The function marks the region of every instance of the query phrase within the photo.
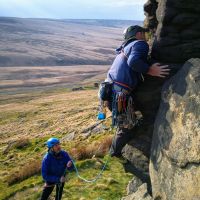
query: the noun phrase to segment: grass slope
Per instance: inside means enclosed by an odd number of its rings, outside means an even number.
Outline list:
[[[35,200],[39,198],[42,188],[43,182],[40,173],[40,164],[42,157],[45,153],[46,149],[44,143],[49,137],[54,136],[61,138],[66,138],[70,133],[75,132],[75,137],[73,141],[62,140],[63,148],[70,152],[74,158],[79,158],[77,165],[80,171],[81,175],[89,179],[96,176],[102,167],[102,163],[107,157],[103,150],[101,154],[96,150],[104,144],[103,149],[105,150],[105,145],[109,145],[110,138],[113,136],[113,130],[102,131],[86,138],[82,136],[81,131],[92,124],[96,123],[96,116],[98,108],[97,94],[97,90],[88,90],[73,92],[59,91],[57,90],[51,93],[24,94],[8,96],[0,101],[0,131],[1,135],[0,160],[0,199],[31,200]],[[125,173],[123,166],[118,159],[110,159],[110,161],[102,177],[94,184],[87,184],[77,179],[74,172],[69,174],[69,180],[66,184],[64,190],[63,199],[78,200],[89,200],[102,199],[107,200],[111,199],[116,200],[120,199],[125,193],[126,186],[132,175]],[[95,153],[99,158],[92,158]],[[109,121],[104,125],[109,126]],[[80,157],[80,153],[85,156]]]

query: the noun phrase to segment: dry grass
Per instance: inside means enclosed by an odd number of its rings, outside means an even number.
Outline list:
[[[41,169],[41,160],[33,160],[28,163],[27,163],[21,168],[19,170],[12,173],[10,173],[10,175],[6,178],[6,182],[7,182],[9,186],[21,181],[22,181],[32,176],[40,173]]]
[[[55,136],[60,138],[64,137],[70,133],[75,132],[74,140],[69,142],[67,141],[63,143],[71,155],[77,160],[79,159],[90,158],[94,156],[101,157],[106,154],[111,143],[111,132],[105,133],[105,135],[97,134],[98,135],[93,135],[85,140],[81,136],[82,130],[97,122],[98,103],[97,90],[83,90],[85,91],[67,92],[61,91],[53,93],[37,94],[35,97],[34,94],[14,95],[12,96],[13,100],[8,102],[4,101],[0,106],[0,140],[1,147],[0,150],[0,169],[1,173],[0,186],[4,191],[3,197],[12,192],[9,191],[17,191],[25,185],[30,185],[29,182],[41,181],[42,180],[40,176],[33,176],[40,173],[41,165],[41,161],[39,160],[30,161],[31,158],[42,158],[44,148],[43,144],[46,139],[50,137]],[[1,154],[9,144],[13,144],[6,150],[6,155]],[[70,151],[74,146],[77,149]]]
[[[69,152],[72,157],[78,160],[81,160],[91,158],[94,156],[98,157],[102,157],[105,156],[108,151],[112,141],[112,137],[110,134],[109,136],[105,136],[104,139],[99,140],[94,142],[89,145],[85,146],[79,144],[77,147],[71,149]],[[41,160],[36,159],[30,161],[16,171],[10,172],[9,176],[6,177],[6,182],[7,182],[9,186],[22,181],[30,177],[39,173],[40,173],[41,169]],[[29,143],[29,140],[25,139],[23,140],[19,140],[19,142],[15,144],[17,148],[23,148],[24,146],[25,145]]]
[[[0,136],[1,140],[0,143],[9,143],[10,141],[17,140],[21,138],[29,138],[44,137],[48,135],[52,136],[55,134],[64,134],[69,133],[74,131],[79,132],[90,125],[96,122],[96,118],[98,106],[97,90],[87,90],[85,91],[69,92],[54,94],[50,94],[47,96],[40,96],[34,99],[28,100],[22,100],[18,103],[11,103],[0,105],[0,131],[1,135]],[[14,97],[18,98],[17,95]]]
[[[91,158],[94,156],[99,157],[103,157],[108,151],[110,147],[112,140],[112,136],[107,136],[102,140],[93,142],[92,144],[86,146],[80,145],[79,145],[74,148],[70,150],[70,155],[72,155],[74,159],[81,160]]]
[[[22,149],[30,145],[31,144],[29,139],[27,138],[22,138],[18,139],[14,144],[14,147],[18,149]]]
[[[9,142],[8,144],[2,152],[2,154],[7,154],[12,148],[21,149],[28,147],[31,143],[29,139],[27,138],[22,138],[18,139],[19,140]]]

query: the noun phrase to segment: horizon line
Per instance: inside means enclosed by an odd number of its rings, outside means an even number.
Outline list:
[[[44,19],[57,20],[112,20],[127,21],[138,21],[142,22],[145,20],[133,19],[119,19],[115,18],[117,19],[111,18],[106,18],[108,19],[102,18],[56,18],[40,17],[19,17],[15,16],[17,17],[11,16],[0,16],[0,18],[12,18],[27,19],[42,19],[46,20]]]

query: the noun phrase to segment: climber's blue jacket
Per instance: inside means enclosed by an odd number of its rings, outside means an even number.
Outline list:
[[[123,45],[119,48],[116,50],[118,54],[115,59],[111,67],[108,72],[107,77],[107,81],[114,81],[125,84],[134,89],[138,82],[141,78],[141,73],[147,73],[150,65],[147,62],[149,47],[146,41],[140,40],[134,40],[123,46]],[[124,54],[121,52],[124,51]],[[126,56],[123,55],[125,54]]]
[[[42,163],[42,176],[45,181],[50,184],[53,184],[58,183],[61,177],[62,176],[63,176],[66,170],[66,167],[68,170],[72,170],[73,169],[73,165],[69,168],[66,166],[69,161],[71,161],[71,159],[67,152],[66,152],[62,150],[62,151],[55,155],[53,152],[49,151],[44,157]]]

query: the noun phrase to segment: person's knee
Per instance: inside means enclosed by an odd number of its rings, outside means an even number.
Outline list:
[[[129,142],[132,137],[132,131],[128,129],[123,128],[119,128],[116,133],[116,134],[113,139],[112,142],[110,153],[111,156],[121,157],[121,152],[124,146]]]

